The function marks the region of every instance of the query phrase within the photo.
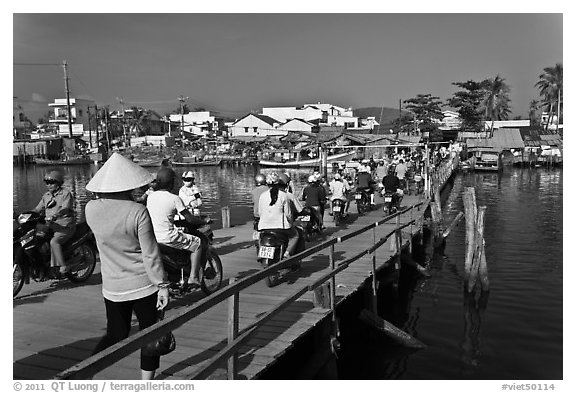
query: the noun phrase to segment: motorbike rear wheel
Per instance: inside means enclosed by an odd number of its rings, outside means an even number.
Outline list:
[[[203,292],[207,295],[211,294],[219,289],[222,283],[223,277],[223,269],[221,260],[217,253],[210,247],[207,252],[207,260],[203,268],[199,271],[200,279],[200,285]]]
[[[70,272],[66,273],[66,277],[72,282],[76,283],[85,282],[92,274],[95,268],[96,264],[96,254],[94,248],[86,243],[79,246],[75,249],[71,259],[78,259],[78,262],[75,264]]]
[[[341,221],[341,216],[340,212],[334,212],[333,215],[334,222],[335,226],[339,226],[339,225]]]
[[[13,297],[14,297],[19,293],[23,286],[24,282],[24,272],[21,265],[19,261],[15,260],[13,262]]]

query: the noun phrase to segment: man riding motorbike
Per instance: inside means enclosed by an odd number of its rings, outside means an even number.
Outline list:
[[[174,217],[178,214],[182,215],[189,224],[196,225],[200,225],[209,223],[209,218],[202,218],[192,215],[179,196],[172,193],[175,183],[176,175],[173,169],[168,167],[163,167],[157,172],[156,179],[156,191],[149,196],[147,202],[147,207],[151,218],[155,236],[158,242],[167,246],[183,250],[190,251],[191,271],[188,283],[191,287],[197,287],[200,285],[199,276],[199,271],[202,259],[205,255],[207,249],[207,245],[202,243],[202,238],[188,233],[185,233],[174,224]]]
[[[371,206],[375,206],[374,199],[375,182],[373,179],[370,172],[370,167],[365,165],[359,166],[359,172],[357,178],[357,190],[364,191],[370,195],[370,202]]]
[[[398,208],[400,205],[400,201],[403,194],[400,188],[401,184],[398,178],[395,173],[395,168],[391,166],[388,173],[384,178],[382,182],[384,187],[384,194],[392,194],[393,201],[391,202]]]
[[[344,181],[339,173],[335,173],[333,179],[330,183],[330,190],[331,194],[330,200],[331,202],[329,208],[329,215],[333,215],[333,209],[332,202],[337,199],[342,201],[345,204],[348,200],[347,195],[350,190],[350,187],[347,182]],[[346,212],[343,212],[343,217],[346,217]]]
[[[51,259],[50,264],[51,268],[50,277],[59,278],[64,274],[68,272],[70,268],[66,266],[62,246],[68,240],[72,237],[76,229],[76,225],[73,208],[73,194],[67,189],[62,187],[64,180],[61,172],[54,170],[47,173],[44,177],[44,182],[48,190],[42,197],[38,204],[33,210],[37,213],[45,215],[45,219],[49,229],[53,232],[53,236],[50,241],[50,247]]]

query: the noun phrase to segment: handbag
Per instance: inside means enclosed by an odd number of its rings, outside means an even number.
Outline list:
[[[175,338],[172,332],[167,332],[162,336],[154,341],[149,343],[142,348],[142,353],[146,356],[156,357],[165,355],[175,350],[176,344]],[[164,310],[158,310],[158,320],[164,319]]]

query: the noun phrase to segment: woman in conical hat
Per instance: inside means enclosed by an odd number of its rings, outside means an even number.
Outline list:
[[[87,185],[86,189],[97,194],[98,198],[87,203],[85,211],[86,220],[95,235],[101,261],[102,289],[108,322],[106,334],[95,348],[94,353],[99,352],[129,336],[132,311],[136,314],[141,330],[157,322],[157,309],[163,309],[168,303],[168,285],[148,211],[144,205],[134,202],[131,197],[131,190],[149,184],[153,179],[152,175],[143,168],[115,152]],[[140,367],[142,379],[152,379],[159,364],[159,357],[141,355]]]

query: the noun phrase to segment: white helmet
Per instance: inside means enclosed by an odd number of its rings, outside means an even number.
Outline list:
[[[316,180],[316,176],[314,175],[310,175],[308,178],[308,183],[314,183]]]
[[[183,173],[182,176],[183,181],[192,181],[190,180],[184,180],[186,179],[190,179],[194,180],[195,176],[195,174],[191,171],[187,171]]]

